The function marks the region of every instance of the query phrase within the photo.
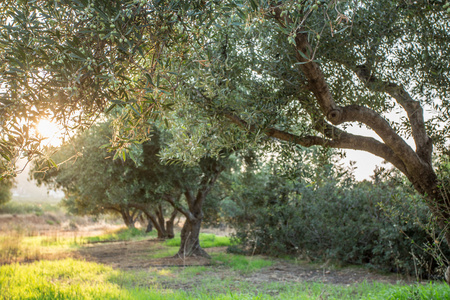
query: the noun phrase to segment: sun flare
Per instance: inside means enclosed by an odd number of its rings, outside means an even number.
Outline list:
[[[39,121],[39,122],[36,126],[37,133],[42,137],[46,139],[46,140],[50,145],[57,146],[61,144],[60,131],[57,125],[51,121],[47,119],[43,119]]]

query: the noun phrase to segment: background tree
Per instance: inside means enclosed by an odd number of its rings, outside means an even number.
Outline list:
[[[113,134],[109,123],[103,123],[94,127],[74,138],[73,142],[65,146],[50,158],[60,166],[43,172],[42,167],[46,164],[46,160],[36,162],[31,172],[40,185],[44,183],[55,188],[62,188],[66,195],[63,203],[72,213],[94,215],[106,212],[112,212],[121,216],[127,226],[133,228],[136,222],[143,213],[157,231],[159,238],[173,237],[173,222],[177,213],[171,215],[169,227],[171,231],[167,232],[164,217],[168,205],[161,200],[162,194],[154,191],[163,184],[155,171],[148,172],[149,168],[162,168],[162,164],[154,165],[145,168],[131,160],[112,159],[112,155],[105,147]],[[141,149],[136,150],[136,155],[140,156],[145,153],[149,156],[156,156],[157,152],[152,152],[150,143],[157,144],[159,139],[155,138]]]
[[[64,190],[67,198],[62,202],[77,213],[88,214],[97,214],[107,210],[115,212],[122,216],[126,225],[132,228],[137,219],[139,210],[145,214],[157,230],[159,238],[174,237],[173,224],[178,211],[186,218],[181,234],[181,245],[177,256],[209,256],[199,245],[199,236],[203,215],[202,208],[212,187],[220,174],[226,167],[228,154],[224,152],[222,158],[203,157],[196,165],[186,166],[179,162],[163,163],[158,154],[165,143],[164,139],[170,139],[170,134],[152,125],[152,139],[135,148],[128,153],[135,159],[112,159],[112,155],[104,148],[112,134],[108,122],[94,127],[74,139],[74,143],[65,146],[51,158],[57,165],[62,164],[57,168],[51,168],[46,172],[42,172],[42,162],[35,163],[34,178],[41,182]],[[170,218],[166,220],[168,206],[172,207]]]

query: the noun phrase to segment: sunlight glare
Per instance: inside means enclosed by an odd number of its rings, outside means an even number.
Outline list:
[[[48,144],[53,146],[57,146],[61,144],[60,131],[60,130],[56,124],[51,121],[47,119],[43,119],[39,121],[40,122],[36,125],[36,129],[38,133],[38,134],[45,138]]]

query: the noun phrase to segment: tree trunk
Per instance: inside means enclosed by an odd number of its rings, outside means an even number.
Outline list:
[[[167,237],[170,239],[174,238],[174,222],[178,212],[176,209],[174,209],[171,215],[171,217],[170,219],[166,221],[166,227]]]
[[[146,233],[147,233],[151,232],[153,229],[153,224],[151,219],[149,218],[147,218],[148,224],[147,222]]]
[[[430,164],[429,168],[424,167],[416,172],[412,172],[414,175],[408,177],[418,192],[425,196],[427,206],[435,217],[438,225],[443,231],[444,237],[450,248],[450,228],[449,224],[450,218],[450,198],[448,194],[444,183],[440,182],[436,174]],[[450,286],[450,266],[448,266],[444,275],[446,281]]]
[[[134,221],[133,220],[127,209],[121,209],[120,213],[121,213],[123,220],[126,226],[130,229],[134,229],[135,227]]]
[[[186,217],[186,220],[181,232],[181,243],[179,251],[175,256],[180,258],[196,256],[211,258],[201,247],[199,241],[199,237],[203,216],[202,207],[206,198],[221,172],[226,168],[223,162],[208,157],[203,159],[200,163],[201,168],[203,172],[199,187],[195,196],[192,189],[186,188],[184,192],[188,208],[181,206],[174,196],[166,195],[165,200],[169,202],[172,206]],[[173,214],[171,219],[175,220],[175,214]]]
[[[147,228],[151,227],[151,223],[156,230],[157,230],[158,238],[163,239],[164,239],[168,236],[167,235],[164,224],[163,222],[163,226],[161,226],[159,220],[158,211],[159,210],[155,209],[155,213],[156,215],[151,214],[146,206],[141,204],[135,203],[134,203],[130,205],[142,211],[147,217],[149,221]]]
[[[168,235],[167,234],[163,212],[161,205],[159,205],[159,206],[156,210],[155,208],[156,220],[158,224],[157,227],[159,228],[158,233],[158,238],[164,239],[167,238]]]
[[[181,243],[180,248],[178,252],[175,256],[180,258],[196,256],[211,258],[201,247],[199,241],[199,236],[201,227],[201,223],[203,218],[202,206],[207,194],[208,194],[209,189],[199,189],[196,198],[191,191],[188,190],[185,194],[189,207],[189,211],[184,211],[184,215],[186,216],[186,220],[183,226],[180,237],[181,237]]]
[[[189,257],[203,257],[210,258],[210,257],[205,250],[201,248],[199,241],[199,236],[201,227],[201,223],[202,219],[200,215],[200,218],[196,218],[192,220],[186,219],[186,222],[185,222],[181,232],[181,243],[180,248],[178,252],[175,256],[180,258]]]

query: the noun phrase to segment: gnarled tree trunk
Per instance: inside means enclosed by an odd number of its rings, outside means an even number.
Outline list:
[[[183,227],[181,233],[181,243],[180,248],[178,252],[175,256],[180,258],[196,256],[210,258],[210,257],[203,248],[201,248],[199,241],[199,236],[201,227],[202,217],[201,212],[198,216],[191,219],[186,219]]]
[[[180,208],[185,216],[186,220],[183,226],[180,237],[181,237],[181,242],[180,247],[178,253],[174,256],[181,258],[195,256],[210,258],[210,257],[205,250],[201,248],[199,240],[199,236],[201,227],[201,223],[203,218],[202,206],[207,194],[203,192],[199,191],[196,197],[193,195],[192,191],[188,190],[185,194],[186,200],[190,208],[187,210]]]
[[[220,161],[210,158],[203,159],[202,166],[203,176],[200,183],[196,196],[190,188],[186,188],[184,195],[189,208],[182,207],[175,198],[166,195],[166,200],[176,209],[186,217],[186,220],[181,232],[181,243],[179,251],[175,256],[181,258],[193,256],[199,256],[209,258],[211,257],[200,247],[199,237],[203,216],[202,207],[206,198],[221,172],[226,168]],[[173,220],[175,219],[175,215],[172,214]]]

